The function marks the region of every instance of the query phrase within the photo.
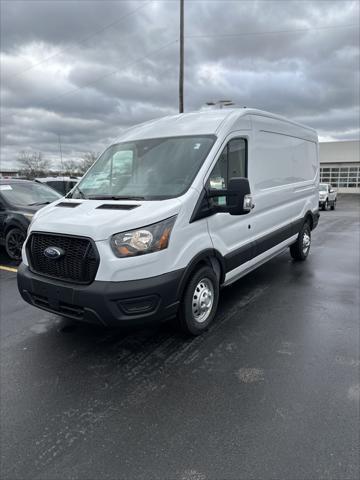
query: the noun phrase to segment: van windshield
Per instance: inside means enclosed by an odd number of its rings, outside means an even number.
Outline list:
[[[104,199],[140,199],[151,200],[172,198],[182,195],[190,186],[216,139],[214,135],[205,135],[201,136],[188,136],[139,140],[111,145],[99,158],[93,166],[69,195],[73,198]]]
[[[319,184],[319,191],[327,191],[328,187],[328,185],[326,184]]]

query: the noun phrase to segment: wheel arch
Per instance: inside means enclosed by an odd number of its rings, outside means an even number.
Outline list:
[[[210,266],[214,271],[216,275],[219,280],[219,286],[224,282],[226,270],[225,266],[225,262],[222,255],[218,251],[214,249],[207,249],[200,252],[193,258],[185,269],[179,284],[177,295],[178,299],[181,299],[184,293],[185,288],[190,278],[196,270],[202,266]]]
[[[310,226],[310,229],[313,230],[314,226],[315,222],[316,224],[314,217],[314,213],[310,210],[308,210],[305,214],[303,224],[306,222],[308,222]]]
[[[27,226],[26,226],[20,221],[15,218],[11,217],[13,218],[9,218],[5,223],[4,228],[4,238],[5,240],[6,236],[10,230],[17,228],[23,230],[25,233],[26,235],[27,230]]]

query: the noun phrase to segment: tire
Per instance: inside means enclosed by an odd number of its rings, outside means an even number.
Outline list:
[[[306,221],[303,225],[300,231],[297,239],[295,243],[290,246],[290,253],[293,259],[298,261],[302,261],[306,260],[310,250],[311,242],[311,229],[309,223]]]
[[[336,200],[334,201],[333,202],[331,206],[331,210],[335,210],[336,206]]]
[[[182,331],[188,335],[197,336],[206,330],[215,317],[217,309],[219,296],[219,282],[216,275],[211,267],[205,266],[198,269],[190,278],[184,292],[181,302],[177,319],[178,324]]]
[[[26,238],[26,232],[19,228],[11,228],[7,233],[5,239],[5,247],[7,255],[13,260],[21,260],[21,252],[22,246]]]
[[[328,198],[324,203],[322,208],[325,212],[326,211],[329,209],[329,205]]]

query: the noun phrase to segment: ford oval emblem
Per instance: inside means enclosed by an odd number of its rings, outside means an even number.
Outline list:
[[[55,247],[50,246],[45,249],[43,253],[47,258],[56,260],[63,256],[66,253],[61,248]]]

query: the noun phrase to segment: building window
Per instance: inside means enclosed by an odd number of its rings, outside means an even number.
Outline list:
[[[336,187],[345,188],[349,188],[360,187],[360,168],[357,166],[353,167],[346,166],[342,167],[320,167],[320,181],[323,183],[329,183]]]

